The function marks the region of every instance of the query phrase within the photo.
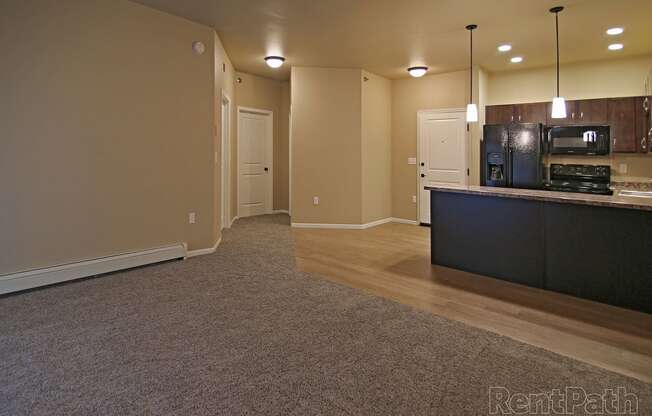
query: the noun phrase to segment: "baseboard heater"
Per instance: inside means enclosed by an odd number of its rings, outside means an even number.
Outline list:
[[[188,252],[185,244],[180,244],[130,253],[62,265],[0,276],[0,295],[53,284],[77,279],[111,272],[169,260],[185,258]]]

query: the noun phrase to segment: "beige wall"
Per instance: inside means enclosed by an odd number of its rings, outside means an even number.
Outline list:
[[[291,76],[292,132],[292,223],[305,223],[361,224],[361,69],[342,69],[293,67]],[[320,205],[313,205],[313,196],[320,196]]]
[[[645,94],[644,81],[652,64],[652,56],[634,58],[592,62],[561,66],[560,76],[560,93],[567,99],[582,99],[629,96],[639,96]],[[556,78],[555,66],[546,68],[494,73],[489,74],[488,105],[532,102],[543,101],[550,101],[555,92]]]
[[[107,1],[63,0],[55,2],[5,2],[0,16],[2,61],[0,68],[0,124],[1,128],[0,177],[0,274],[50,266],[187,241],[191,249],[211,247],[219,233],[214,214],[216,175],[213,159],[215,148],[215,35],[212,29],[123,0]],[[193,55],[191,44],[198,39],[207,45],[204,56]],[[197,213],[197,224],[188,225],[188,212]]]
[[[417,195],[417,165],[408,165],[408,157],[417,157],[417,111],[426,109],[465,108],[468,100],[469,74],[468,70],[450,73],[398,80],[392,81],[392,217],[413,220],[417,220],[417,205],[412,202],[413,195]]]
[[[290,175],[289,168],[290,146],[289,142],[290,130],[290,121],[289,121],[291,102],[291,86],[289,81],[281,82],[281,95],[280,118],[279,122],[280,130],[280,139],[275,150],[276,157],[275,158],[276,168],[275,184],[274,191],[275,209],[280,210],[289,210],[290,201],[289,200],[289,185]]]
[[[238,72],[235,76],[243,81],[235,84],[237,106],[267,110],[273,112],[273,165],[273,180],[273,209],[278,210],[288,210],[288,196],[287,192],[289,179],[288,174],[288,136],[287,130],[289,110],[289,94],[288,83],[252,75],[246,73]]]
[[[362,223],[367,223],[391,217],[391,118],[391,81],[363,70],[362,75],[367,80],[362,82],[361,99],[362,116],[361,133],[362,217]]]

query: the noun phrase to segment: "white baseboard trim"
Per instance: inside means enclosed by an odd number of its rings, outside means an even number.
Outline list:
[[[188,254],[184,243],[171,246],[158,248],[79,262],[29,271],[0,276],[0,294],[4,294],[33,288],[87,277],[174,259],[183,258]]]
[[[393,217],[392,220],[392,222],[397,223],[414,225],[418,225],[419,223],[419,222],[415,220],[411,220],[400,218]]]
[[[198,256],[211,254],[215,253],[222,240],[221,236],[220,239],[215,243],[213,247],[203,249],[191,250],[187,251],[185,258],[190,258]]]
[[[289,216],[289,211],[287,210],[274,210],[270,213],[275,214],[288,214]]]
[[[236,216],[231,220],[230,226],[229,224],[229,228],[231,228],[236,220],[240,219],[238,218],[240,217]]]
[[[398,218],[389,217],[389,218],[382,219],[364,224],[331,224],[309,223],[291,223],[292,228],[303,228],[326,229],[342,229],[361,230],[370,228],[391,222],[416,225],[419,224],[415,221]]]

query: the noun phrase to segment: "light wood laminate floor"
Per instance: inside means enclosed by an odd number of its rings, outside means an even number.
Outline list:
[[[536,346],[648,382],[652,382],[652,315],[627,310],[459,271],[430,264],[430,228],[411,225],[391,223],[364,230],[294,229],[297,264],[300,270],[318,274],[326,279],[361,289],[371,293]]]

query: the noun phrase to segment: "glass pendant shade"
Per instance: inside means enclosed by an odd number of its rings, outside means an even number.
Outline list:
[[[467,105],[466,120],[466,122],[478,122],[478,109],[476,105],[472,103]]]
[[[552,112],[551,117],[554,119],[561,119],[567,117],[566,110],[565,99],[562,97],[554,97],[552,104]]]

